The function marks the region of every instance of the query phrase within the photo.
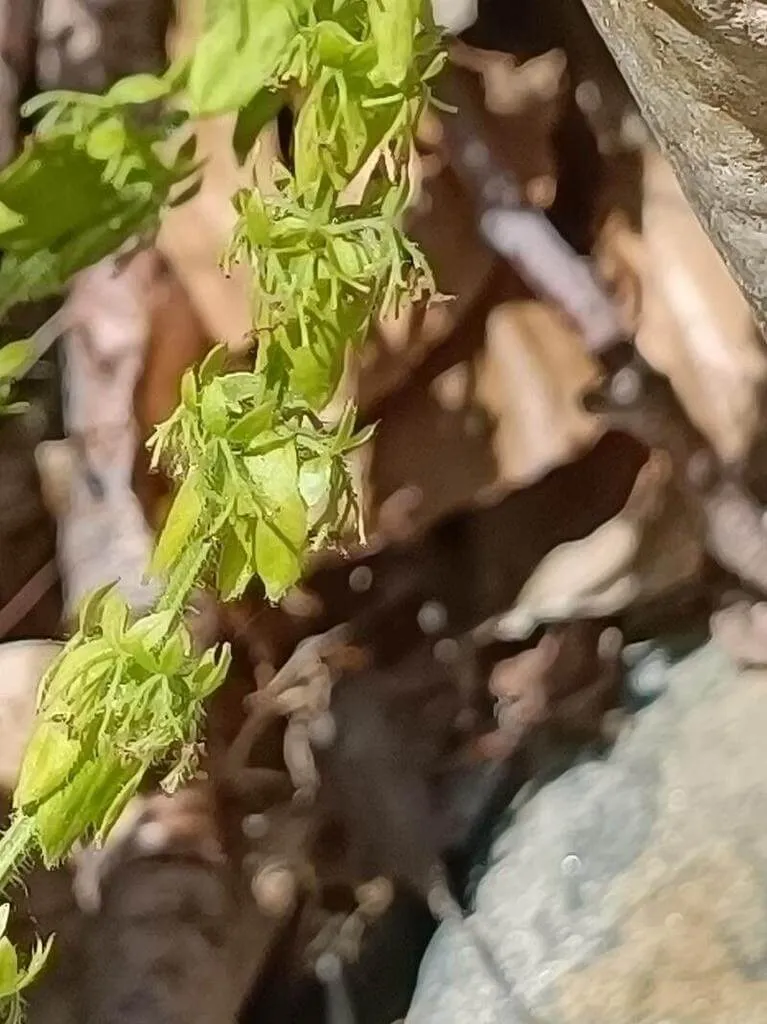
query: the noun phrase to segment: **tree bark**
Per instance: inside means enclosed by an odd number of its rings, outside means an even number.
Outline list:
[[[744,0],[582,0],[608,46],[690,202],[752,306],[757,322],[763,331],[767,330],[767,21],[762,4]]]

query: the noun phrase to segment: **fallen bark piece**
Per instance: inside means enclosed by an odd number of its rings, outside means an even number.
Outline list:
[[[636,98],[644,116],[679,179],[685,194],[749,300],[763,331],[767,326],[767,110],[767,37],[762,4],[738,0],[582,0]]]

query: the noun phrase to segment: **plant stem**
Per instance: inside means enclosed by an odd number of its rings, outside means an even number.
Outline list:
[[[168,579],[166,587],[157,605],[157,611],[173,611],[180,617],[183,613],[190,594],[202,571],[209,555],[211,546],[210,541],[204,541],[197,544],[191,544]]]

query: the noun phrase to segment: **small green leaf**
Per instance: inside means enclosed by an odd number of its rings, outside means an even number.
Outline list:
[[[131,772],[121,779],[121,784],[112,788],[114,794],[102,816],[94,836],[96,843],[103,843],[129,802],[135,795],[148,768],[148,764],[140,763]],[[99,818],[93,819],[98,822]]]
[[[8,404],[2,404],[2,398],[0,398],[0,415],[5,416],[10,416],[20,414],[27,411],[30,407],[30,403],[22,401],[13,402]]]
[[[196,411],[199,396],[196,376],[193,368],[190,368],[182,374],[180,389],[182,404],[191,411]]]
[[[228,357],[228,346],[225,344],[220,344],[213,347],[206,355],[200,366],[198,375],[201,384],[206,385],[222,373]]]
[[[105,599],[115,586],[114,581],[102,586],[84,597],[81,603],[78,614],[80,631],[87,637],[100,629],[101,617]]]
[[[324,176],[321,158],[321,146],[327,144],[326,132],[322,115],[322,106],[328,78],[324,74],[319,77],[301,106],[295,124],[294,135],[296,188],[300,194],[314,195],[318,189]]]
[[[272,601],[278,601],[292,585],[296,584],[301,572],[301,564],[294,549],[285,539],[283,534],[274,526],[264,520],[259,520],[256,527],[255,552],[258,572],[263,582],[267,596]]]
[[[254,373],[238,372],[224,375],[220,379],[220,385],[228,402],[240,402],[250,399],[261,400],[264,392],[264,381],[260,374]]]
[[[318,23],[313,30],[313,40],[321,66],[344,68],[353,57],[360,46],[357,40],[336,22],[324,20]]]
[[[259,0],[257,9],[250,7],[250,0],[240,0],[239,4],[231,5],[220,13],[196,45],[189,73],[188,90],[192,111],[195,115],[207,115],[242,109],[272,78],[277,64],[296,36],[297,28],[292,4],[286,0]]]
[[[211,434],[219,436],[225,433],[228,425],[228,414],[226,397],[220,381],[216,378],[203,388],[201,400],[201,415],[204,426]]]
[[[172,676],[179,672],[183,664],[185,657],[185,647],[182,637],[177,634],[173,634],[169,639],[163,649],[159,661],[160,671],[167,676]]]
[[[126,142],[125,126],[119,117],[110,117],[96,124],[89,134],[86,148],[88,155],[95,160],[104,161],[122,153]]]
[[[346,454],[365,445],[373,436],[377,428],[378,424],[369,424],[352,437],[349,441],[345,442],[342,449],[342,453]]]
[[[285,102],[283,93],[262,88],[238,114],[233,135],[233,147],[238,161],[240,165],[244,164],[263,128],[276,117]]]
[[[363,275],[369,263],[369,255],[363,243],[359,241],[340,236],[333,239],[329,248],[329,254],[333,261],[344,276],[350,280],[357,280]]]
[[[330,491],[331,465],[330,459],[326,457],[317,457],[306,462],[300,467],[299,486],[301,494],[308,507],[311,507],[326,499]]]
[[[375,85],[389,84],[397,86],[402,85],[409,74],[413,60],[414,43],[421,0],[367,0],[367,4],[372,36],[377,46],[378,62],[371,78]]]
[[[103,746],[97,751],[96,760],[89,760],[82,764],[69,783],[38,806],[35,812],[35,823],[44,864],[49,867],[60,861],[70,851],[76,839],[89,835],[96,823],[101,823],[128,780],[134,778],[135,766],[123,766],[116,751]]]
[[[48,798],[65,784],[76,765],[81,753],[81,746],[78,741],[71,739],[65,726],[54,722],[43,720],[38,722],[25,752],[18,781],[14,795],[14,808],[24,809]]]
[[[262,454],[245,457],[244,461],[249,474],[255,485],[259,494],[274,511],[278,510],[298,496],[298,461],[295,443],[288,438],[280,446]]]
[[[23,117],[30,118],[40,110],[55,105],[68,106],[79,104],[84,107],[103,108],[105,105],[103,96],[95,93],[81,93],[76,91],[60,89],[48,91],[33,97],[23,104],[21,110]]]
[[[0,378],[5,378],[13,380],[18,379],[32,358],[34,350],[32,345],[27,341],[18,341],[6,345],[0,348]]]
[[[304,398],[313,410],[320,410],[329,402],[336,390],[342,375],[344,354],[342,345],[334,352],[322,352],[323,359],[318,358],[319,343],[315,348],[307,346],[291,352],[292,365],[290,375],[291,388],[297,394]]]
[[[171,90],[171,84],[165,79],[146,73],[141,73],[121,79],[107,92],[105,99],[109,105],[123,105],[142,104],[155,101],[168,95]]]
[[[343,170],[350,178],[359,169],[367,153],[368,143],[366,122],[359,104],[354,100],[341,103],[340,109],[343,131],[341,135],[346,156],[342,163]]]
[[[225,601],[233,600],[242,594],[253,574],[252,555],[254,545],[247,523],[242,520],[235,520],[224,533],[218,565],[217,584],[221,597]]]
[[[0,999],[5,998],[15,993],[18,987],[18,961],[16,951],[8,938],[4,937],[0,939]]]
[[[50,954],[55,936],[51,935],[43,945],[39,940],[36,942],[29,961],[23,973],[23,979],[19,982],[18,991],[23,991],[36,980],[46,963]]]
[[[276,600],[299,578],[308,529],[307,511],[298,487],[298,464],[295,443],[289,442],[259,456],[247,456],[244,460],[249,473],[267,509],[266,517],[258,521],[255,539],[255,552],[257,569],[270,599]]]
[[[246,445],[256,439],[271,426],[274,417],[275,405],[274,401],[270,400],[247,413],[236,422],[229,430],[227,434],[228,439],[234,443]]]
[[[193,472],[184,479],[175,497],[156,547],[152,564],[152,571],[156,573],[164,572],[174,564],[192,537],[199,529],[204,508],[199,492],[199,482],[197,474]]]
[[[24,224],[25,220],[24,216],[14,211],[4,203],[0,201],[0,235],[13,230]]]
[[[344,407],[336,428],[336,443],[334,447],[335,451],[339,452],[343,451],[348,443],[351,439],[354,427],[356,416],[356,410],[353,402],[347,402]]]
[[[128,630],[124,639],[124,644],[128,641],[138,644],[149,651],[160,646],[168,635],[173,625],[176,614],[172,611],[161,611],[144,616],[132,625]]]
[[[114,648],[119,648],[128,622],[129,610],[125,600],[116,588],[112,588],[105,596],[101,610],[101,625],[104,637]]]
[[[109,670],[114,661],[114,653],[110,644],[102,638],[85,640],[80,637],[69,643],[57,657],[43,677],[39,692],[39,707],[48,707],[60,701],[65,701],[69,691],[81,682],[98,668],[100,673]]]
[[[192,675],[190,686],[196,699],[201,700],[206,698],[225,681],[231,665],[232,658],[230,645],[226,643],[219,647],[210,649],[204,653]]]
[[[246,230],[248,241],[255,247],[268,246],[271,242],[271,234],[274,227],[261,197],[254,191],[243,208],[243,225]]]

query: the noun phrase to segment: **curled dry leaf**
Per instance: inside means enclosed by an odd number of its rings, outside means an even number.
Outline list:
[[[759,395],[767,377],[767,355],[759,338],[748,305],[683,196],[668,164],[655,151],[647,152],[644,162],[645,190],[643,209],[643,238],[635,267],[642,279],[643,306],[636,343],[643,355],[670,379],[686,411],[725,461],[738,459],[747,452],[761,427]]]
[[[663,453],[653,452],[640,473],[624,509],[582,540],[560,545],[544,558],[526,582],[513,608],[497,622],[496,637],[510,640],[528,636],[538,622],[610,615],[641,598],[646,599],[696,574],[701,564],[702,548],[700,532],[672,483],[670,462]]]

